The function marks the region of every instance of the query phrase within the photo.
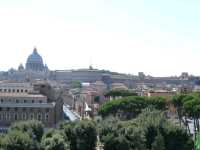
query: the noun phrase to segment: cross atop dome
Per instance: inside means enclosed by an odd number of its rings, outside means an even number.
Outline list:
[[[34,54],[38,53],[37,50],[37,48],[35,46],[33,52]]]

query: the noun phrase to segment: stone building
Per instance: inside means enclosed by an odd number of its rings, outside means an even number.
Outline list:
[[[175,91],[160,90],[152,90],[147,92],[146,91],[145,96],[152,97],[162,97],[166,99],[167,101],[171,101],[174,95],[175,97],[176,93]]]
[[[62,110],[62,106],[61,108],[57,108],[58,106],[56,100],[51,100],[50,102],[48,95],[41,94],[39,91],[34,90],[34,86],[29,83],[0,83],[0,127],[7,127],[12,123],[16,121],[25,120],[38,120],[43,122],[46,127],[52,127],[56,125],[62,116],[62,113],[59,117],[55,114],[57,114],[57,109]]]

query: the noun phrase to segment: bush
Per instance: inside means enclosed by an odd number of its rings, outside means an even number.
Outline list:
[[[3,144],[2,144],[4,149],[7,150],[36,150],[36,146],[34,142],[27,133],[26,133],[19,131],[10,131],[5,137],[3,140]]]
[[[44,150],[70,150],[69,145],[69,144],[65,139],[64,134],[58,130],[51,130],[45,134],[42,139],[41,144]]]
[[[43,124],[39,121],[35,120],[31,120],[29,121],[23,121],[17,122],[11,125],[10,129],[8,130],[17,130],[19,131],[28,133],[32,139],[37,140],[38,142],[40,141],[42,137],[44,132],[44,128]]]

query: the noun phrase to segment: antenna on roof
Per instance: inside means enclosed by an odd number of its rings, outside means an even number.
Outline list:
[[[92,70],[93,69],[92,64],[92,58],[90,58],[90,62],[89,69]]]

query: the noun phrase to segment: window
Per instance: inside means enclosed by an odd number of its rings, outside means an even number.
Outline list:
[[[7,119],[6,118],[6,113],[4,111],[3,116],[3,120]]]
[[[10,120],[11,118],[9,113],[7,113],[6,116],[6,120]]]
[[[4,92],[7,92],[7,89],[4,89]]]
[[[46,108],[46,112],[48,113],[49,112],[49,108]]]
[[[49,113],[45,114],[45,120],[48,121],[49,119],[49,115],[47,114]]]
[[[26,94],[28,91],[29,90],[25,90]]]
[[[3,101],[5,100],[1,99],[1,103],[5,102]]]
[[[9,94],[11,91],[11,89],[8,89]]]
[[[13,89],[12,92],[15,93],[15,89]]]
[[[2,92],[2,89],[0,89],[0,92]]]
[[[39,113],[37,117],[40,122],[42,119],[42,115]]]
[[[39,103],[42,103],[42,100],[39,100]]]
[[[28,102],[26,101],[28,100],[24,100],[24,103]]]
[[[14,119],[17,120],[18,120],[18,114],[14,114]]]
[[[34,114],[30,114],[30,119],[33,120],[34,118]]]
[[[34,103],[34,100],[32,100],[32,103]]]
[[[22,94],[24,91],[22,88],[21,90]]]
[[[2,120],[2,116],[0,112],[0,120]]]
[[[23,120],[27,120],[27,114],[25,113],[23,113],[22,118]]]
[[[19,103],[19,101],[20,100],[16,99],[16,103]]]
[[[19,93],[19,89],[17,89],[17,93]]]

